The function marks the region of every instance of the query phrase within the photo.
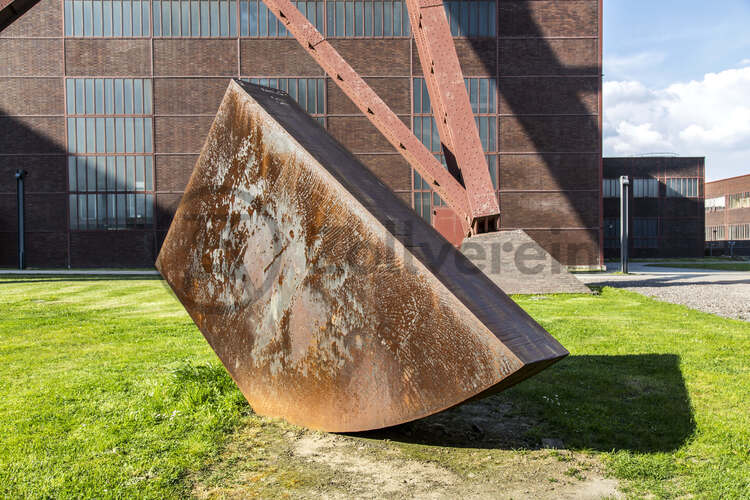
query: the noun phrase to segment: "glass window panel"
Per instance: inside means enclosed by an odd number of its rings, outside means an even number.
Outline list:
[[[86,132],[85,128],[86,126],[84,118],[76,118],[76,129],[77,143],[76,152],[81,153],[86,152]]]
[[[210,23],[209,4],[208,0],[202,0],[200,3],[200,36],[210,36]]]
[[[345,36],[345,22],[346,18],[345,13],[345,3],[341,1],[336,1],[335,4],[336,11],[335,12],[335,31],[334,36]]]
[[[95,114],[95,106],[94,83],[94,79],[84,79],[85,91],[85,114]]]
[[[148,225],[153,224],[153,195],[149,194],[145,194],[145,224]]]
[[[140,2],[141,4],[141,36],[150,36],[149,8],[149,2],[145,0]]]
[[[152,83],[150,79],[143,79],[143,97],[144,105],[143,114],[152,114]]]
[[[288,94],[289,92],[290,97],[296,101],[297,101],[297,97],[298,81],[295,79],[290,79],[288,83],[289,87]]]
[[[103,36],[107,37],[112,36],[112,5],[111,1],[106,1],[106,0],[102,2],[102,24],[103,22],[102,32]]]
[[[86,216],[87,212],[86,207],[86,195],[77,196],[78,204],[77,212],[78,226],[83,229],[87,228],[86,227]]]
[[[93,35],[98,37],[102,35],[102,7],[101,2],[97,0],[93,2],[92,9],[92,13]]]
[[[112,32],[113,36],[118,37],[122,35],[122,8],[121,1],[117,0],[112,0]]]
[[[116,220],[116,225],[118,228],[122,228],[126,227],[126,210],[125,195],[119,193],[116,197],[116,211],[117,215]]]
[[[161,16],[162,8],[160,0],[152,0],[152,13],[154,29],[154,36],[162,36],[161,21]]]
[[[496,142],[497,133],[496,132],[496,117],[487,117],[488,123],[488,151],[497,151]]]
[[[402,15],[402,35],[406,36],[410,36],[410,31],[408,11],[407,7],[401,3],[402,7],[401,9]]]
[[[123,100],[124,102],[123,91],[123,83],[122,79],[114,79],[114,114],[124,114],[124,107]]]
[[[125,153],[134,153],[134,118],[125,118]]]
[[[141,12],[140,1],[134,1],[132,4],[133,33],[133,36],[142,36],[142,31],[141,27],[142,25]]]
[[[92,1],[86,0],[83,4],[83,36],[88,37],[92,36],[93,29],[92,16]]]
[[[135,161],[133,156],[127,156],[126,159],[126,174],[125,183],[127,191],[134,191],[135,187]]]
[[[460,6],[460,21],[459,36],[469,36],[469,30],[468,32],[469,24],[469,6],[467,1],[458,2]]]
[[[249,32],[249,1],[241,0],[239,5],[240,9],[240,15],[239,19],[240,25],[240,36],[248,36]]]
[[[134,79],[133,81],[134,103],[133,114],[143,114],[143,80],[139,79]]]
[[[473,114],[479,112],[478,102],[479,94],[479,79],[475,78],[469,79],[470,87],[470,100]]]
[[[171,10],[170,14],[171,18],[171,28],[172,36],[180,36],[184,34],[181,32],[180,7],[180,2],[175,0],[171,1]]]
[[[102,191],[106,189],[106,157],[100,156],[96,158],[96,165],[97,177],[96,190]]]
[[[470,23],[469,32],[470,36],[477,36],[479,33],[479,2],[475,1],[470,2]]]
[[[86,190],[86,157],[77,157],[76,161],[77,167],[77,191],[81,192]]]
[[[152,156],[145,156],[145,189],[149,191],[153,190],[153,173]]]
[[[228,1],[224,0],[220,2],[220,36],[225,37],[229,36],[229,6]]]
[[[198,2],[194,0],[189,2],[190,8],[190,35],[196,37],[200,35],[200,6]],[[240,4],[241,8],[247,2],[241,2]]]
[[[96,157],[89,156],[91,157],[86,157],[87,185],[87,191],[96,191]]]
[[[143,124],[144,118],[134,118],[134,124],[135,148],[135,152],[144,152],[143,134],[144,129]]]
[[[67,124],[68,132],[67,130],[68,136],[68,148],[69,152],[73,153],[77,152],[76,135],[76,123],[74,118],[68,118]]]
[[[417,113],[421,112],[421,84],[420,79],[415,78],[413,81],[413,113]]]
[[[326,3],[327,17],[327,25],[326,32],[327,36],[335,36],[335,11],[336,5],[334,1],[329,1]]]
[[[95,120],[90,118],[85,118],[86,126],[86,147],[85,152],[90,153],[95,152],[96,145],[95,124]]]
[[[124,90],[123,95],[124,99],[124,114],[133,114],[133,79],[123,79],[123,86]]]
[[[369,37],[373,35],[373,2],[367,1],[363,2],[364,14],[363,12],[364,20],[364,36]]]
[[[76,81],[73,79],[66,79],[66,89],[67,111],[68,114],[75,114],[75,87]]]
[[[120,153],[125,152],[125,142],[124,119],[122,118],[115,118],[116,140],[116,152]]]
[[[77,196],[72,193],[69,197],[69,218],[70,228],[74,230],[78,229],[77,208]]]
[[[373,36],[383,36],[383,2],[379,1],[375,1],[373,9],[374,9],[374,17]]]
[[[431,130],[432,134],[432,150],[438,152],[436,151],[441,151],[441,144],[437,127],[433,117],[429,117]]]
[[[362,36],[364,32],[364,6],[362,1],[357,1],[354,6],[355,8],[355,17],[354,21],[355,25],[355,36]]]
[[[96,138],[96,147],[95,151],[99,153],[105,152],[105,118],[95,118]]]
[[[147,117],[144,121],[144,150],[149,153],[152,152],[152,119]]]
[[[65,0],[64,5],[64,23],[65,37],[73,36],[73,3],[69,0]]]
[[[496,191],[498,187],[497,185],[498,183],[497,166],[497,157],[493,155],[487,157],[487,161],[491,179],[492,181],[493,187]]]
[[[76,161],[75,157],[70,156],[68,159],[68,173],[69,191],[76,191]]]
[[[210,35],[213,36],[219,36],[219,23],[220,19],[219,12],[219,4],[218,0],[210,0],[210,22],[211,26]]]
[[[383,21],[383,36],[392,36],[393,32],[393,19],[392,14],[393,14],[391,2],[384,2]]]
[[[429,93],[427,89],[426,82],[424,79],[421,79],[422,95],[422,107],[423,113],[431,113],[431,105]]]
[[[307,86],[307,106],[306,110],[310,113],[316,113],[316,108],[317,84],[315,79],[309,79]]]
[[[135,168],[136,176],[135,185],[135,189],[141,191],[145,189],[145,168],[144,157],[138,155],[135,159]]]
[[[131,226],[135,225],[135,194],[130,194],[126,196],[127,201],[126,210],[126,225]]]
[[[116,200],[115,202],[116,196],[113,194],[107,194],[107,226],[111,228],[117,227],[116,218]]]
[[[106,190],[110,191],[114,191],[116,188],[116,178],[115,157],[109,156],[106,159],[107,169],[107,173]]]
[[[429,222],[431,221],[431,210],[430,201],[431,197],[428,193],[424,193],[422,197],[422,214],[423,218]]]
[[[83,36],[83,1],[78,0],[73,3],[73,10],[74,14],[73,19],[73,28],[74,36],[78,37]]]
[[[104,99],[104,81],[101,79],[96,79],[94,83],[95,113],[98,114],[105,114]]]
[[[140,225],[144,224],[145,220],[145,194],[137,194],[136,197],[136,223]]]
[[[181,36],[187,37],[191,35],[190,26],[190,5],[189,1],[181,1],[180,4],[181,13],[180,17],[181,23]]]
[[[171,2],[166,0],[161,2],[161,31],[162,31],[161,35],[167,37],[172,36],[171,23]]]
[[[345,3],[345,6],[346,36],[354,36],[354,3],[350,1]]]
[[[403,34],[401,22],[402,17],[401,10],[401,2],[393,2],[392,7],[393,5],[393,34],[396,36],[400,36]]]
[[[131,4],[130,0],[122,0],[122,34],[124,37],[128,37],[132,36],[131,11]]]
[[[98,228],[106,228],[106,195],[102,194],[98,194],[96,197],[96,222]]]
[[[496,113],[496,101],[497,87],[495,79],[490,79],[489,92],[489,99],[488,104],[490,113]]]
[[[489,79],[479,79],[479,104],[478,113],[489,113],[488,101],[489,99]]]
[[[127,186],[126,180],[125,161],[125,156],[117,156],[116,159],[116,187],[117,191],[124,191]]]
[[[325,114],[324,89],[324,79],[318,79],[317,84],[317,107],[316,112],[319,114]]]

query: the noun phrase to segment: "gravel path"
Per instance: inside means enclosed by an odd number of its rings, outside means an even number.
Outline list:
[[[750,272],[720,271],[647,267],[641,263],[631,263],[629,271],[633,274],[627,275],[616,275],[608,273],[584,274],[576,274],[578,278],[586,284],[617,287],[633,291],[668,302],[687,306],[691,308],[725,317],[750,321]]]

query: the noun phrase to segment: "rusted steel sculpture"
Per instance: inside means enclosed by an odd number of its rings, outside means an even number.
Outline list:
[[[284,93],[234,81],[229,86],[159,255],[157,266],[257,413],[285,418],[292,423],[328,431],[358,431],[389,426],[424,417],[474,397],[504,389],[567,355],[563,347],[335,140]]]
[[[359,431],[390,426],[423,417],[473,398],[500,391],[532,375],[567,355],[567,351],[497,287],[495,283],[405,204],[284,93],[234,81],[229,86],[157,260],[157,266],[257,413],[326,431]],[[264,0],[267,6],[379,130],[457,213],[462,234],[489,248],[499,225],[499,210],[441,1],[406,0],[448,166],[446,170],[289,0]]]

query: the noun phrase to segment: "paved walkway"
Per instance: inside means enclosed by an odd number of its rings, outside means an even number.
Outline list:
[[[609,273],[584,273],[575,275],[583,282],[590,285],[611,286],[630,290],[668,302],[685,305],[691,308],[726,317],[750,321],[750,272],[702,270],[698,269],[682,269],[658,267],[649,267],[643,262],[629,264],[629,275],[610,274],[619,270],[619,263],[615,265],[608,264]]]

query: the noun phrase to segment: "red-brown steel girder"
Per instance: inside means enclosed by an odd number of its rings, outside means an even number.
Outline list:
[[[460,170],[466,190],[469,209],[475,222],[474,233],[498,230],[499,209],[482,146],[473,115],[458,57],[445,13],[442,0],[406,0],[415,41],[418,49],[424,77],[429,93],[433,112],[449,168],[456,167]]]
[[[289,0],[263,0],[269,9],[360,110],[398,151],[429,183],[434,191],[438,193],[456,212],[461,220],[465,234],[470,234],[475,218],[468,203],[466,190],[441,164],[387,105],[369,86],[324,37]]]

